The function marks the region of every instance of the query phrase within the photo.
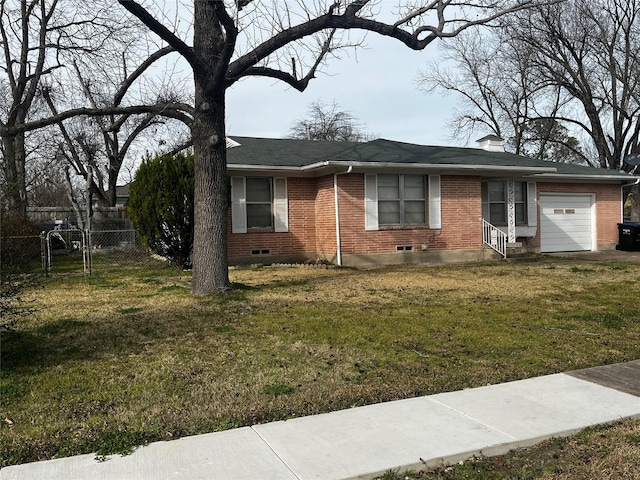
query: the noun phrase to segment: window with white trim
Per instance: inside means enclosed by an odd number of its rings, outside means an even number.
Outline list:
[[[272,178],[268,177],[246,177],[246,226],[248,229],[259,228],[273,228],[273,216],[272,205],[273,199]]]
[[[391,227],[395,226],[406,227],[427,225],[433,229],[441,229],[441,192],[439,175],[365,174],[365,229],[369,231],[377,230],[381,227]]]
[[[498,226],[505,226],[508,222],[508,185],[506,181],[489,181],[482,183],[483,215],[486,220],[493,225]],[[527,182],[520,182],[516,181],[514,184],[514,197],[516,225],[527,225],[528,221],[528,191]]]
[[[424,175],[398,175],[380,174],[378,178],[378,225],[386,226],[426,225],[426,184]]]
[[[231,177],[231,195],[232,233],[245,233],[249,230],[272,230],[276,232],[288,232],[288,214],[287,179],[276,177]]]

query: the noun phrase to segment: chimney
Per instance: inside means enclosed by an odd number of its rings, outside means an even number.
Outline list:
[[[484,150],[492,152],[505,152],[504,144],[504,140],[500,137],[495,135],[488,135],[477,140],[476,141],[478,147]]]

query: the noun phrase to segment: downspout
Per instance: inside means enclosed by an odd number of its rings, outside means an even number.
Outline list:
[[[337,248],[336,261],[338,266],[342,266],[342,255],[341,248],[340,227],[339,208],[338,193],[338,175],[342,175],[351,173],[353,167],[349,166],[346,172],[334,173],[334,197],[335,207],[336,229],[336,240]]]
[[[627,187],[634,186],[640,184],[640,178],[637,178],[635,182],[627,184],[622,184],[621,186],[622,188]]]

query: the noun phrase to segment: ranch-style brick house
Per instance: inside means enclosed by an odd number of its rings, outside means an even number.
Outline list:
[[[504,152],[500,139],[491,136],[481,139],[479,148],[424,146],[380,139],[364,143],[235,137],[228,138],[227,166],[231,185],[231,206],[229,214],[228,251],[230,264],[281,263],[321,261],[348,266],[482,260],[522,252],[590,251],[614,249],[618,240],[618,226],[623,214],[622,186],[631,184],[639,179],[625,173],[580,166],[540,161]]]

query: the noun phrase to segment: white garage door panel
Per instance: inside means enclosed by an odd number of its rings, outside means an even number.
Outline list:
[[[542,194],[540,198],[541,216],[541,252],[573,251],[592,250],[592,222],[591,195],[546,195]]]
[[[546,233],[551,234],[556,233],[560,234],[575,233],[581,233],[588,234],[587,228],[591,228],[591,222],[586,222],[574,223],[569,220],[565,220],[566,224],[562,225],[551,224],[547,225],[547,229]]]

